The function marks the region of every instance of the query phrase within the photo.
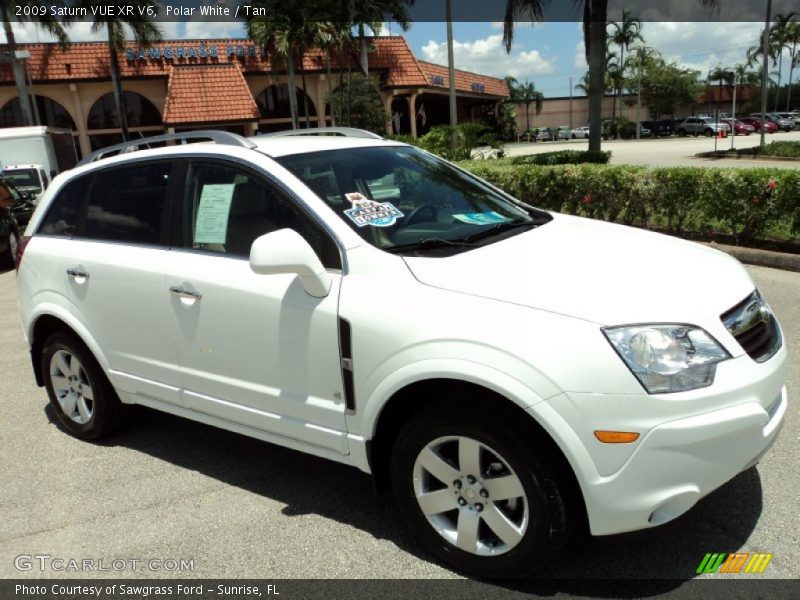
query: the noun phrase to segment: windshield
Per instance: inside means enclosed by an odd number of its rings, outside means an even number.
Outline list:
[[[442,250],[451,253],[459,252],[503,237],[550,220],[547,213],[516,204],[488,186],[433,156],[409,146],[384,146],[319,152],[281,157],[276,160],[293,173],[344,219],[346,223],[368,242],[384,250],[399,252]]]
[[[3,172],[4,178],[18,188],[31,187],[40,187],[41,184],[38,178],[37,171],[34,169],[16,169],[14,170],[7,170]]]

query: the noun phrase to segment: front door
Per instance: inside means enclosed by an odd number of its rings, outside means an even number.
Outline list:
[[[182,249],[174,248],[166,268],[166,281],[172,292],[171,311],[175,341],[179,357],[184,405],[192,410],[320,447],[346,452],[344,409],[338,335],[339,254],[332,240],[288,196],[256,172],[230,162],[196,160],[190,163],[184,204],[179,218]],[[295,275],[257,275],[249,269],[250,244],[260,235],[288,227],[297,231],[314,247],[326,267],[331,267],[334,282],[327,298],[309,297]]]

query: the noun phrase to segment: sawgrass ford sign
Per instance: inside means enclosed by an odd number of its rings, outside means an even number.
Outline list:
[[[230,45],[222,46],[201,44],[197,46],[185,46],[181,45],[171,46],[155,46],[147,48],[126,48],[126,57],[128,61],[167,60],[199,58],[217,58],[225,55],[238,58],[265,56],[265,52],[253,45]]]

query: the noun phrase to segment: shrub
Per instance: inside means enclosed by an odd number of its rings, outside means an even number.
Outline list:
[[[768,156],[792,158],[800,158],[800,142],[796,141],[773,141],[761,148],[756,148],[756,154],[764,156]]]
[[[536,154],[517,156],[510,158],[510,164],[517,165],[551,165],[588,163],[607,164],[611,158],[611,153],[602,151],[598,152],[592,151],[566,150],[555,151]]]
[[[674,232],[694,231],[698,232],[721,231],[733,235],[739,243],[746,243],[776,228],[794,235],[800,234],[800,172],[794,170],[681,167],[667,168],[652,168],[624,165],[603,165],[589,164],[546,166],[531,164],[513,164],[513,158],[494,161],[472,161],[461,163],[464,167],[525,202],[545,209],[646,227],[656,224]]]
[[[500,145],[485,125],[470,123],[465,123],[455,126],[457,146],[454,151],[451,146],[452,127],[445,125],[433,127],[423,136],[415,140],[409,138],[402,140],[425,150],[443,157],[449,160],[467,160],[472,156],[473,150],[479,147],[486,146],[500,151]]]

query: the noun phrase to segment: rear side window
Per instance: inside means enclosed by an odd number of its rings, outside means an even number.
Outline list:
[[[85,176],[71,181],[61,188],[44,217],[40,226],[38,233],[47,235],[62,236],[73,236],[77,231],[82,206],[89,183],[91,177]]]
[[[84,227],[75,236],[90,239],[153,245],[166,242],[163,235],[170,175],[172,167],[170,163],[140,164],[128,167],[103,171],[97,174],[89,194]]]

